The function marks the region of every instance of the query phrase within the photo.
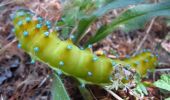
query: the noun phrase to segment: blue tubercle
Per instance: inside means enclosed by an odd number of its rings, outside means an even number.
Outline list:
[[[146,52],[148,50],[144,49],[143,48],[143,52]]]
[[[15,29],[14,27],[12,30],[12,31],[14,34],[16,30]]]
[[[50,29],[51,29],[51,25],[47,25],[47,28]]]
[[[33,58],[31,61],[31,64],[35,64],[35,60]]]
[[[152,59],[154,57],[156,56],[153,54],[151,54]]]
[[[36,27],[38,29],[39,29],[43,26],[41,24],[37,24]]]
[[[129,64],[128,64],[124,66],[128,69],[130,69],[131,65]]]
[[[24,16],[25,13],[23,12],[18,12],[18,16],[21,16],[19,17]]]
[[[92,72],[88,72],[88,76],[92,76]]]
[[[83,83],[82,82],[80,87],[85,88],[85,84]]]
[[[84,50],[84,48],[82,47],[80,47],[80,50]]]
[[[60,61],[59,64],[60,66],[64,66],[64,62],[62,61]]]
[[[159,55],[158,54],[155,55],[158,59]]]
[[[119,58],[119,55],[118,54],[114,55],[117,57],[115,58]]]
[[[37,52],[39,51],[39,47],[34,47],[34,51]]]
[[[19,42],[17,46],[19,48],[21,48],[21,44]]]
[[[26,19],[26,22],[30,22],[31,20],[31,18],[30,17],[26,17],[25,21]]]
[[[72,45],[68,45],[67,48],[69,50],[73,49],[72,48]]]
[[[98,60],[99,59],[96,55],[94,58],[93,56],[93,60],[94,62]]]
[[[113,79],[111,75],[109,78],[110,81],[113,81]]]
[[[23,23],[24,22],[20,21],[17,23],[19,26],[23,25]]]
[[[90,44],[89,43],[88,48],[92,48],[92,45]]]
[[[118,64],[116,62],[112,61],[112,66],[114,67]]]
[[[55,30],[58,31],[61,29],[59,27],[55,27]]]
[[[129,80],[129,77],[127,76],[124,77],[126,78],[124,79]]]
[[[47,21],[45,22],[46,26],[50,26],[49,25],[51,26],[51,22],[49,21]]]
[[[39,16],[38,18],[37,16],[37,20],[40,22],[44,21],[43,20],[43,18]]]
[[[130,58],[130,56],[128,55],[124,56],[127,58]]]
[[[44,35],[47,37],[49,36],[49,32],[47,31],[43,33],[45,34]]]
[[[59,76],[62,75],[62,71],[59,69],[58,68],[57,73]]]
[[[29,33],[26,31],[23,32],[24,37],[27,37]]]
[[[74,35],[70,35],[70,38],[73,39],[76,37]]]

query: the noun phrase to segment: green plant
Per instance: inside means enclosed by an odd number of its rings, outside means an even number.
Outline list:
[[[170,75],[166,74],[162,74],[164,75],[161,75],[161,78],[155,82],[154,83],[155,86],[159,88],[170,92]],[[170,97],[166,99],[164,100],[169,100],[170,98]]]
[[[155,86],[161,89],[163,89],[169,91],[170,91],[170,75],[163,74],[161,77],[161,79],[160,79],[155,82],[154,83]]]

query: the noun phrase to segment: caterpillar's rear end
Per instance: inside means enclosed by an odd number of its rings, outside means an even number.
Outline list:
[[[67,41],[62,41],[57,37],[57,33],[52,30],[51,28],[51,24],[49,21],[45,21],[40,17],[34,16],[32,13],[21,10],[16,12],[13,20],[14,26],[14,31],[19,41],[19,45],[18,46],[25,50],[28,53],[35,58],[47,64],[51,67],[68,75],[69,75],[73,76],[79,80],[84,83],[103,85],[106,84],[110,84],[113,78],[115,73],[113,73],[115,69],[115,66],[119,65],[124,66],[129,66],[132,68],[136,69],[136,71],[142,75],[146,74],[147,68],[153,68],[156,64],[157,60],[156,56],[152,55],[150,52],[146,51],[134,57],[123,60],[115,59],[117,60],[110,59],[104,56],[97,56],[90,51],[89,48],[82,50],[75,46],[69,38]]]

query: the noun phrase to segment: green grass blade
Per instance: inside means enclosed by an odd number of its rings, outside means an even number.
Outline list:
[[[127,0],[129,1],[121,0],[113,0],[112,2],[103,7],[99,9],[95,12],[94,12],[92,16],[94,16],[99,17],[103,15],[107,12],[114,9],[125,7],[129,5],[132,5],[137,4],[145,1],[143,0]]]
[[[125,7],[129,5],[132,5],[137,4],[143,2],[143,0],[126,0],[128,1],[124,0],[115,0],[111,2],[105,6],[104,6],[97,10],[93,13],[91,14],[93,15],[87,16],[86,16],[80,19],[77,30],[78,30],[75,35],[75,42],[79,42],[85,34],[85,32],[87,29],[91,24],[93,22],[99,17],[103,16],[105,13],[113,9],[115,9]]]
[[[68,93],[67,93],[65,88],[62,82],[60,77],[58,75],[54,74],[53,77],[54,80],[53,81],[51,90],[52,96],[52,100],[70,100]]]
[[[93,100],[93,97],[89,90],[87,88],[79,86],[79,88],[78,86],[79,90],[82,95],[84,99],[85,100]]]
[[[112,33],[115,29],[120,28],[125,31],[127,31],[127,32],[131,30],[140,28],[149,20],[153,17],[160,16],[170,16],[170,2],[163,2],[165,3],[151,4],[145,4],[139,5],[133,8],[131,8],[112,21],[112,23],[106,26],[107,25],[103,25],[96,33],[95,36],[91,37],[87,43],[84,45],[87,46],[88,44],[92,44],[101,40],[105,38],[108,34]]]

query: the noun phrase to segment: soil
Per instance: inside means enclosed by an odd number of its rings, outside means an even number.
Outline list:
[[[50,91],[53,79],[51,78],[54,72],[46,65],[40,62],[36,61],[35,63],[31,63],[31,57],[22,50],[17,47],[17,42],[15,39],[15,34],[11,31],[13,27],[11,18],[10,17],[13,12],[18,9],[21,8],[27,9],[33,11],[39,15],[43,16],[46,19],[53,21],[57,20],[61,17],[60,12],[61,7],[59,2],[56,0],[1,0],[0,3],[0,96],[1,100],[51,100],[51,91]],[[160,17],[155,19],[147,37],[144,41],[139,50],[137,49],[142,40],[146,36],[146,32],[151,22],[145,25],[144,29],[137,30],[131,31],[133,32],[126,33],[120,30],[114,32],[102,41],[92,46],[94,52],[101,51],[106,51],[109,58],[110,57],[116,57],[117,53],[122,58],[128,55],[132,55],[136,51],[140,51],[143,49],[151,49],[152,53],[156,53],[159,55],[159,59],[160,65],[156,69],[156,73],[150,73],[148,78],[142,81],[153,82],[160,78],[160,75],[164,73],[170,73],[170,39],[166,38],[170,36],[170,28],[167,24],[164,18]],[[83,96],[82,96],[74,79],[64,75],[62,75],[63,82],[72,100],[83,100]],[[100,87],[92,85],[87,85],[86,87],[91,93],[94,100],[116,100],[112,95]],[[155,87],[148,87],[147,89],[149,93],[145,95],[143,99],[148,100],[152,99],[156,100],[160,100],[163,98],[168,97],[168,94],[165,94]],[[125,91],[121,89],[117,89],[119,90],[114,90],[114,93],[127,100],[134,100],[135,98],[134,96],[130,95],[129,91]],[[110,20],[109,13],[105,17],[100,19],[105,21]],[[95,29],[95,23],[92,27],[91,34]],[[168,69],[165,71],[161,69]]]

